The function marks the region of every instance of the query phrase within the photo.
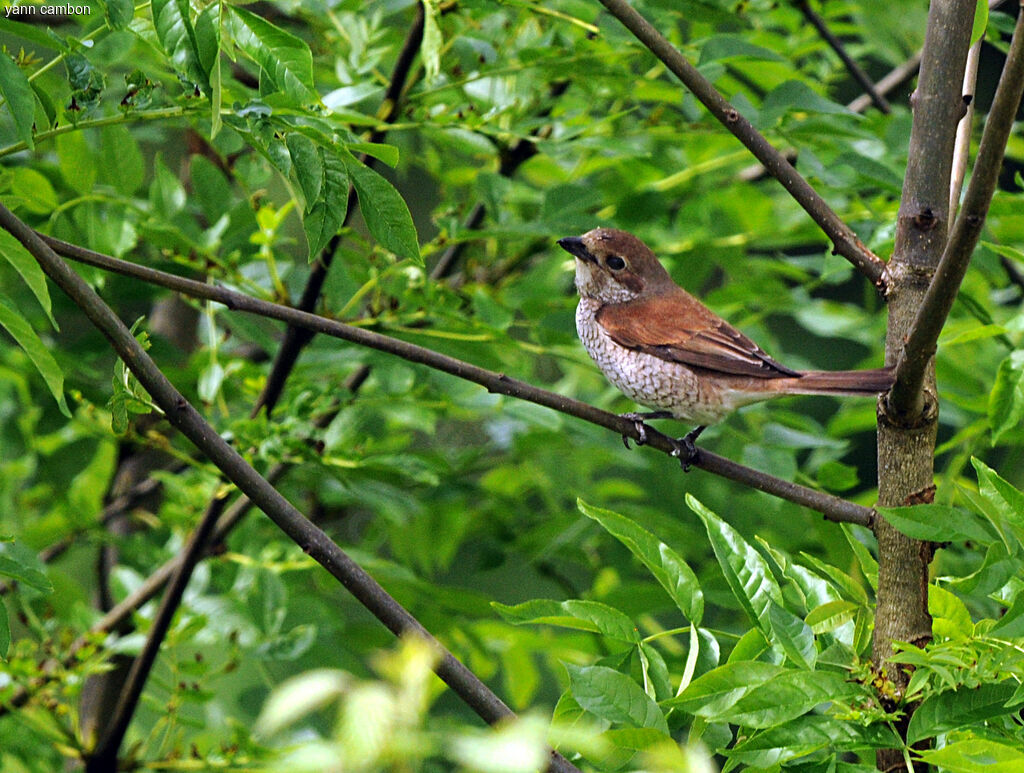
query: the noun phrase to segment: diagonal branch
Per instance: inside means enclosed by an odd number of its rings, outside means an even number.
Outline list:
[[[995,190],[1007,142],[1024,90],[1024,12],[1017,19],[1009,51],[985,125],[976,162],[960,213],[955,222],[935,273],[918,311],[896,366],[896,381],[888,400],[890,407],[896,415],[906,415],[920,393],[927,365],[936,350],[936,342],[954,302],[978,240]]]
[[[795,0],[795,4],[807,20],[840,58],[850,75],[854,78],[871,101],[882,113],[887,114],[891,112],[891,107],[867,74],[850,55],[841,41],[831,30],[823,18],[811,8],[808,0]]]
[[[172,424],[202,452],[281,529],[343,585],[370,611],[396,635],[418,635],[430,643],[440,655],[435,671],[480,717],[490,724],[513,717],[513,712],[474,674],[460,662],[323,531],[304,516],[233,449],[171,383],[109,306],[30,228],[0,204],[0,225],[18,239],[36,259],[45,272],[81,309],[106,338]],[[556,752],[550,752],[550,770],[571,771],[578,770]]]
[[[656,29],[625,0],[599,0],[602,4],[648,48],[707,108],[722,125],[737,137],[794,198],[833,242],[835,252],[848,260],[856,267],[884,293],[885,289],[885,262],[869,250],[782,154],[740,114],[688,60]]]
[[[219,302],[233,310],[253,313],[391,354],[484,386],[488,391],[523,399],[584,420],[637,440],[639,435],[633,421],[581,402],[414,344],[289,307],[254,298],[245,294],[123,261],[40,234],[47,245],[70,259],[168,288],[189,296]],[[693,466],[823,513],[830,520],[871,526],[875,511],[846,500],[768,475],[702,449]],[[676,450],[675,440],[649,427],[646,431],[647,445],[670,455]]]

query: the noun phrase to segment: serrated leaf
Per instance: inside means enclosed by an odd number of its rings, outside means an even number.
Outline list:
[[[6,297],[0,295],[0,324],[15,340],[26,353],[44,380],[55,399],[62,414],[71,419],[71,414],[66,403],[63,391],[63,373],[46,346],[28,323]]]
[[[12,265],[22,278],[48,317],[55,330],[60,330],[52,313],[52,305],[48,290],[45,274],[39,264],[17,239],[8,232],[0,228],[0,255]]]
[[[912,716],[907,731],[907,742],[911,744],[954,729],[961,729],[1000,716],[1016,714],[1014,709],[1007,708],[1005,704],[1011,699],[1017,687],[1016,681],[1008,680],[997,684],[982,684],[972,689],[965,687],[930,697],[921,703]]]
[[[992,542],[993,537],[973,513],[946,505],[932,504],[889,508],[877,507],[877,512],[884,517],[892,526],[913,539],[941,542],[974,540],[986,545]]]
[[[770,638],[770,622],[767,615],[769,604],[773,601],[779,605],[783,604],[781,591],[763,556],[745,541],[732,527],[688,493],[685,502],[702,520],[720,567],[733,594],[752,622],[756,625]]]
[[[583,667],[567,664],[571,693],[579,705],[587,711],[611,722],[622,723],[635,727],[651,727],[668,735],[668,726],[664,715],[657,705],[633,679],[613,669],[603,666],[587,666]]]
[[[629,617],[620,611],[603,603],[585,600],[575,600],[559,601],[543,599],[536,599],[512,606],[492,602],[492,606],[507,621],[514,624],[546,624],[598,633],[611,638],[639,645],[641,639],[637,626]]]
[[[676,605],[693,625],[699,625],[702,619],[704,608],[703,594],[695,574],[678,554],[654,535],[623,515],[587,504],[581,500],[577,500],[577,506],[584,515],[594,520],[623,544],[644,564],[666,591]]]
[[[0,91],[6,102],[6,106],[13,119],[19,139],[24,142],[29,150],[34,150],[33,128],[35,109],[35,95],[25,74],[6,52],[0,51]]]
[[[301,133],[294,132],[287,134],[286,143],[292,162],[292,167],[303,193],[305,200],[305,206],[304,213],[308,214],[319,199],[324,175],[324,166],[321,155],[321,151],[313,141]]]
[[[230,25],[236,45],[262,68],[276,88],[294,100],[303,103],[317,101],[318,97],[314,87],[312,55],[308,45],[302,40],[259,16],[237,6],[230,5]]]
[[[363,218],[370,232],[380,244],[400,257],[412,259],[418,265],[424,265],[419,251],[418,236],[408,206],[395,188],[386,180],[374,171],[360,162],[347,151],[341,151],[343,160],[356,190]]]
[[[319,195],[309,212],[302,220],[309,248],[309,260],[314,260],[343,225],[347,211],[350,179],[342,159],[330,151],[319,147],[318,152],[321,167],[323,171]]]
[[[182,74],[192,83],[208,87],[207,75],[201,64],[196,35],[190,16],[190,5],[188,0],[153,0],[152,5],[153,23],[161,45],[170,58],[176,70]]]

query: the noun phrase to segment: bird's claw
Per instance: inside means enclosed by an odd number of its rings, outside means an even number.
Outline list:
[[[643,421],[645,417],[641,414],[637,413],[624,413],[620,417],[633,421],[637,434],[635,441],[638,447],[647,444],[647,438],[646,427]],[[629,436],[624,434],[622,438],[624,444],[627,449],[630,449],[629,440]]]
[[[689,472],[694,462],[696,462],[699,456],[699,451],[694,442],[704,429],[704,426],[699,426],[681,438],[673,439],[673,448],[671,455],[679,460],[681,467],[684,472]]]

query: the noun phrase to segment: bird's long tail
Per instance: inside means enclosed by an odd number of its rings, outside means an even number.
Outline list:
[[[845,395],[874,395],[888,391],[894,383],[894,370],[891,366],[886,368],[846,371],[807,371],[791,381],[793,393]]]

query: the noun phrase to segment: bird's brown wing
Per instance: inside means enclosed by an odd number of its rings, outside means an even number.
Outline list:
[[[746,336],[684,292],[678,292],[620,304],[606,304],[597,313],[597,321],[615,342],[625,347],[644,352],[663,359],[726,374],[762,378],[794,377],[800,374],[776,362]]]

